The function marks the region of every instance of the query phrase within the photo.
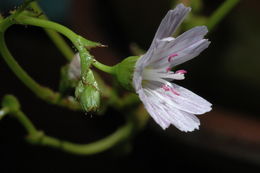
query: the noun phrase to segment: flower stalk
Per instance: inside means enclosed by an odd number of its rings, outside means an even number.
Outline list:
[[[126,124],[118,128],[115,132],[108,136],[104,138],[94,142],[87,144],[79,144],[66,141],[55,138],[47,135],[43,132],[38,130],[31,121],[26,115],[26,114],[21,111],[19,102],[13,95],[8,95],[3,98],[2,105],[4,105],[6,110],[10,110],[8,113],[18,120],[20,124],[24,127],[27,133],[28,134],[26,138],[28,142],[32,144],[51,147],[73,154],[82,155],[91,155],[99,153],[109,149],[127,140],[132,136],[135,129],[134,120],[130,119],[132,118],[127,119]]]

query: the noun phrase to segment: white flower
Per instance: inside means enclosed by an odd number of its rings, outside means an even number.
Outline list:
[[[203,114],[211,110],[212,104],[199,96],[186,89],[170,82],[174,80],[183,80],[186,72],[185,70],[171,71],[172,68],[195,57],[208,47],[210,43],[208,40],[203,38],[207,32],[207,28],[204,26],[195,27],[175,38],[171,37],[171,36],[191,9],[186,7],[182,4],[179,4],[174,10],[170,10],[162,21],[157,31],[149,49],[144,55],[140,57],[136,63],[133,78],[133,84],[135,89],[147,110],[154,120],[165,130],[171,124],[172,124],[182,131],[188,132],[199,128],[200,122],[198,118],[195,115]]]

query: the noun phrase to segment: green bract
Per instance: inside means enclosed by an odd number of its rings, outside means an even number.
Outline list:
[[[133,90],[133,86],[132,82],[133,78],[133,74],[136,62],[140,56],[130,56],[122,61],[122,62],[118,64],[113,67],[114,69],[114,74],[119,83],[126,89],[129,90]]]

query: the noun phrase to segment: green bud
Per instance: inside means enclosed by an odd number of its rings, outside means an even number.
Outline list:
[[[5,95],[2,101],[2,107],[6,107],[7,108],[12,112],[16,112],[16,111],[20,110],[20,104],[16,97],[12,95]]]
[[[114,69],[114,74],[119,83],[126,89],[129,90],[133,90],[133,74],[136,62],[140,56],[130,56],[122,61],[122,62],[118,64],[113,67]]]
[[[81,104],[83,109],[88,112],[91,111],[97,111],[100,105],[100,93],[97,82],[96,82],[92,71],[90,69],[84,77],[83,75],[82,79],[78,84],[75,91],[75,95],[77,99],[80,103]]]

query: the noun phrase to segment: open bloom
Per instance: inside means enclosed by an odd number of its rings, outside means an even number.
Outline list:
[[[170,71],[172,68],[195,57],[208,47],[210,43],[208,40],[203,38],[207,32],[207,28],[204,26],[195,27],[185,32],[176,38],[171,37],[171,36],[191,9],[180,3],[174,10],[170,10],[162,21],[156,33],[149,50],[142,56],[138,60],[135,65],[135,68],[133,76],[133,84],[135,89],[147,110],[154,120],[165,130],[171,124],[172,124],[182,131],[188,132],[199,128],[200,122],[196,115],[202,114],[211,110],[211,103],[190,91],[171,82],[175,80],[183,80],[186,72],[185,70]]]

